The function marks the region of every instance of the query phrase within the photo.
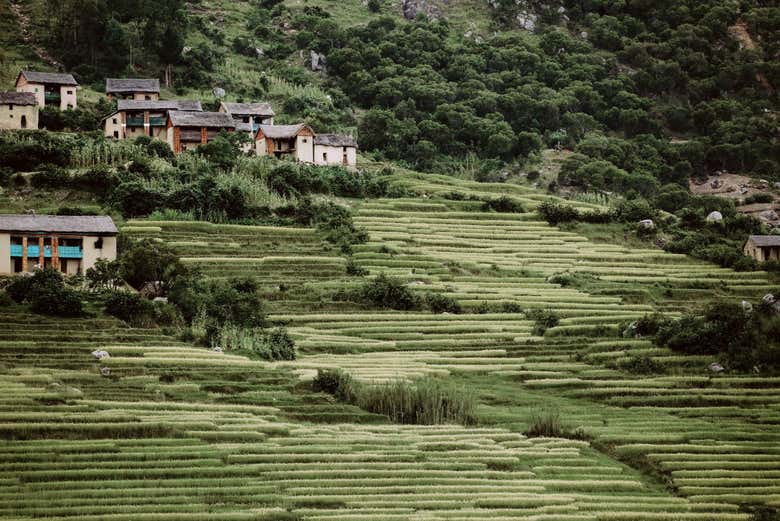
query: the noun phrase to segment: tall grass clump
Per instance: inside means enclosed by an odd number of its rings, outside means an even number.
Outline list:
[[[267,360],[294,360],[296,356],[295,351],[295,343],[284,328],[276,328],[269,330],[242,327],[231,324],[227,324],[219,330],[218,343],[223,349],[250,353]]]
[[[355,381],[341,370],[319,370],[313,384],[314,390],[332,394],[338,399],[358,406],[372,413],[385,415],[394,422],[404,424],[434,425],[451,423],[472,424],[476,422],[474,396],[465,390],[442,380],[431,377],[424,377],[411,381],[398,380],[381,384],[367,384]]]

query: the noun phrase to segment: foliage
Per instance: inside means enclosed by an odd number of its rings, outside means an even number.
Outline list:
[[[85,273],[87,282],[89,288],[95,290],[106,290],[111,291],[116,289],[123,284],[123,265],[117,261],[110,261],[106,259],[97,259],[92,267],[88,268]]]
[[[620,369],[621,369],[632,374],[642,375],[655,374],[662,372],[664,368],[663,365],[647,355],[643,355],[639,356],[633,356],[619,364]]]
[[[141,289],[147,282],[159,287],[161,291],[165,292],[172,286],[176,278],[186,273],[186,269],[179,260],[177,255],[165,244],[149,239],[144,239],[130,243],[127,248],[120,252],[119,263],[119,272],[122,278],[135,289]]]
[[[557,326],[560,322],[560,318],[558,314],[551,310],[540,309],[536,309],[528,312],[527,314],[528,318],[533,319],[535,323],[533,331],[534,335],[543,336],[546,330]]]
[[[530,437],[564,437],[564,429],[560,417],[560,413],[556,410],[546,410],[535,412],[528,429],[523,433]]]
[[[64,317],[76,317],[85,315],[80,294],[67,287],[64,282],[62,274],[56,270],[49,268],[42,270],[37,270],[32,277],[17,277],[6,289],[7,294],[17,303],[29,303],[32,311],[36,313]]]
[[[456,314],[462,311],[460,304],[452,297],[440,293],[432,292],[427,292],[424,297],[424,301],[427,307],[434,313],[449,313]]]
[[[106,299],[104,305],[104,309],[107,314],[114,316],[134,327],[152,327],[155,323],[155,307],[152,302],[137,295],[139,294],[119,291],[114,291]]]
[[[706,307],[702,314],[689,313],[677,320],[670,321],[659,328],[654,340],[659,345],[689,354],[721,356],[730,368],[741,371],[777,371],[780,367],[780,317],[771,306],[763,305],[754,306],[752,311],[744,309],[742,305],[722,302],[712,304]]]
[[[284,328],[275,328],[267,332],[259,328],[238,326],[231,323],[227,323],[219,329],[218,336],[211,340],[224,349],[243,351],[266,360],[295,360],[295,343]]]
[[[354,291],[337,294],[335,298],[340,298],[348,300],[353,299],[357,301],[373,307],[388,309],[405,310],[416,309],[420,307],[420,299],[401,280],[389,277],[384,274],[380,274],[372,280],[366,282]]]
[[[518,202],[509,197],[504,195],[494,199],[488,199],[484,201],[481,207],[482,211],[493,211],[505,213],[522,213],[525,211],[521,203]]]
[[[442,380],[430,377],[419,378],[410,382],[404,381],[394,381],[382,384],[370,385],[359,383],[340,370],[319,370],[312,384],[313,390],[333,394],[337,399],[354,404],[370,412],[387,416],[396,423],[430,425],[448,423],[456,423],[471,424],[475,422],[475,397],[464,390]]]

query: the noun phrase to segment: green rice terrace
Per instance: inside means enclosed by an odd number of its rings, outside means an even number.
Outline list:
[[[470,183],[439,176],[405,176],[396,181],[427,197],[346,201],[369,240],[353,247],[352,262],[369,273],[362,277],[348,274],[348,259],[310,228],[225,225],[183,221],[130,220],[123,225],[124,235],[164,241],[189,265],[211,278],[251,277],[258,281],[271,322],[285,325],[296,343],[297,360],[269,362],[198,347],[152,329],[131,328],[115,318],[54,319],[27,313],[17,304],[0,308],[0,434],[0,518],[20,520],[362,520],[711,521],[756,519],[745,505],[780,508],[780,378],[730,372],[711,374],[714,356],[687,355],[656,347],[649,339],[621,337],[623,325],[658,310],[675,318],[700,299],[715,297],[735,301],[760,299],[770,282],[764,272],[736,272],[681,255],[600,242],[546,224],[534,210],[546,195],[521,186]],[[475,393],[477,405],[473,424],[405,425],[311,389],[310,383],[320,369],[342,369],[365,386],[434,375]],[[371,310],[336,296],[383,273],[402,280],[416,292],[434,292],[454,298],[462,307],[461,313]],[[480,202],[465,196],[509,195],[524,206],[526,213],[480,212]],[[565,428],[561,437],[525,435],[537,416],[553,410]],[[626,371],[627,361],[649,356],[661,369],[647,376]],[[553,311],[561,320],[542,332],[534,325],[533,310]],[[100,348],[111,356],[98,361],[90,353]]]

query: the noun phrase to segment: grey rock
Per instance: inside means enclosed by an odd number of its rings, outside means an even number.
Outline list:
[[[721,212],[717,211],[713,211],[707,216],[706,221],[709,222],[718,222],[718,223],[723,221],[723,216]]]
[[[714,373],[719,373],[724,371],[725,369],[722,365],[716,362],[714,362],[710,364],[709,363],[708,370]]]
[[[722,187],[724,183],[723,182],[722,180],[718,179],[714,180],[710,183],[711,188],[716,189]]]
[[[762,298],[762,302],[767,305],[771,305],[775,303],[777,299],[776,298],[773,294],[769,293]]]
[[[110,368],[108,367],[101,367],[100,370],[101,375],[105,377],[110,376],[111,372]]]
[[[770,221],[775,221],[779,219],[780,219],[776,211],[769,209],[771,210],[766,210],[760,213],[759,216],[760,219]]]
[[[91,353],[94,358],[98,360],[101,360],[110,358],[110,354],[107,351],[103,350],[96,350]]]
[[[748,314],[752,313],[753,309],[753,305],[749,302],[744,300],[741,301],[741,306],[743,310],[744,313]]]
[[[253,50],[255,50],[256,57],[260,58],[264,56],[264,52],[263,49],[257,47]]]
[[[325,71],[326,67],[326,56],[313,50],[310,50],[310,66],[312,71]]]
[[[214,96],[218,98],[223,98],[226,94],[226,93],[224,89],[219,87],[215,87],[212,91]]]
[[[219,346],[214,346],[211,350],[212,352],[219,353],[223,353],[223,349]]]
[[[153,300],[153,302],[158,303],[162,303],[167,304],[168,302],[168,298],[166,297],[155,297]]]
[[[429,18],[436,21],[442,17],[442,12],[438,7],[428,2],[428,0],[401,0],[401,5],[404,17],[408,20],[414,20],[419,13],[423,13]]]
[[[655,224],[653,220],[649,219],[645,219],[638,222],[639,229],[640,228],[646,230],[651,230],[655,229]]]

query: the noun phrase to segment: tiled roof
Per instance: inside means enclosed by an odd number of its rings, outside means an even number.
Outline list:
[[[751,240],[756,246],[761,247],[780,247],[780,235],[752,235],[748,237],[750,242]]]
[[[108,78],[106,81],[106,93],[141,92],[160,93],[159,79],[127,78]]]
[[[78,84],[71,74],[63,73],[57,73],[33,71],[22,71],[20,75],[24,76],[27,81],[33,83],[55,84],[64,85],[70,85],[77,86]]]
[[[278,139],[291,138],[297,136],[300,131],[308,125],[302,123],[301,124],[291,125],[260,125],[259,129],[265,137],[273,139]]]
[[[8,92],[0,92],[0,104],[5,105],[36,105],[37,103],[34,93],[29,92],[22,92],[10,91]]]
[[[45,232],[68,233],[97,234],[117,234],[117,229],[111,217],[107,216],[64,216],[42,215],[22,215],[13,214],[9,215],[0,215],[0,231],[9,232]]]
[[[199,112],[177,111],[171,111],[168,116],[174,126],[183,127],[200,127],[223,128],[236,128],[236,123],[230,115],[226,113],[216,112]]]
[[[275,114],[270,103],[239,103],[221,102],[226,112],[233,115],[262,116],[274,116]]]
[[[148,110],[166,110],[202,111],[201,102],[197,100],[117,100],[117,111]]]
[[[348,147],[357,147],[357,143],[353,137],[345,134],[317,134],[314,139],[315,144],[327,146]]]

